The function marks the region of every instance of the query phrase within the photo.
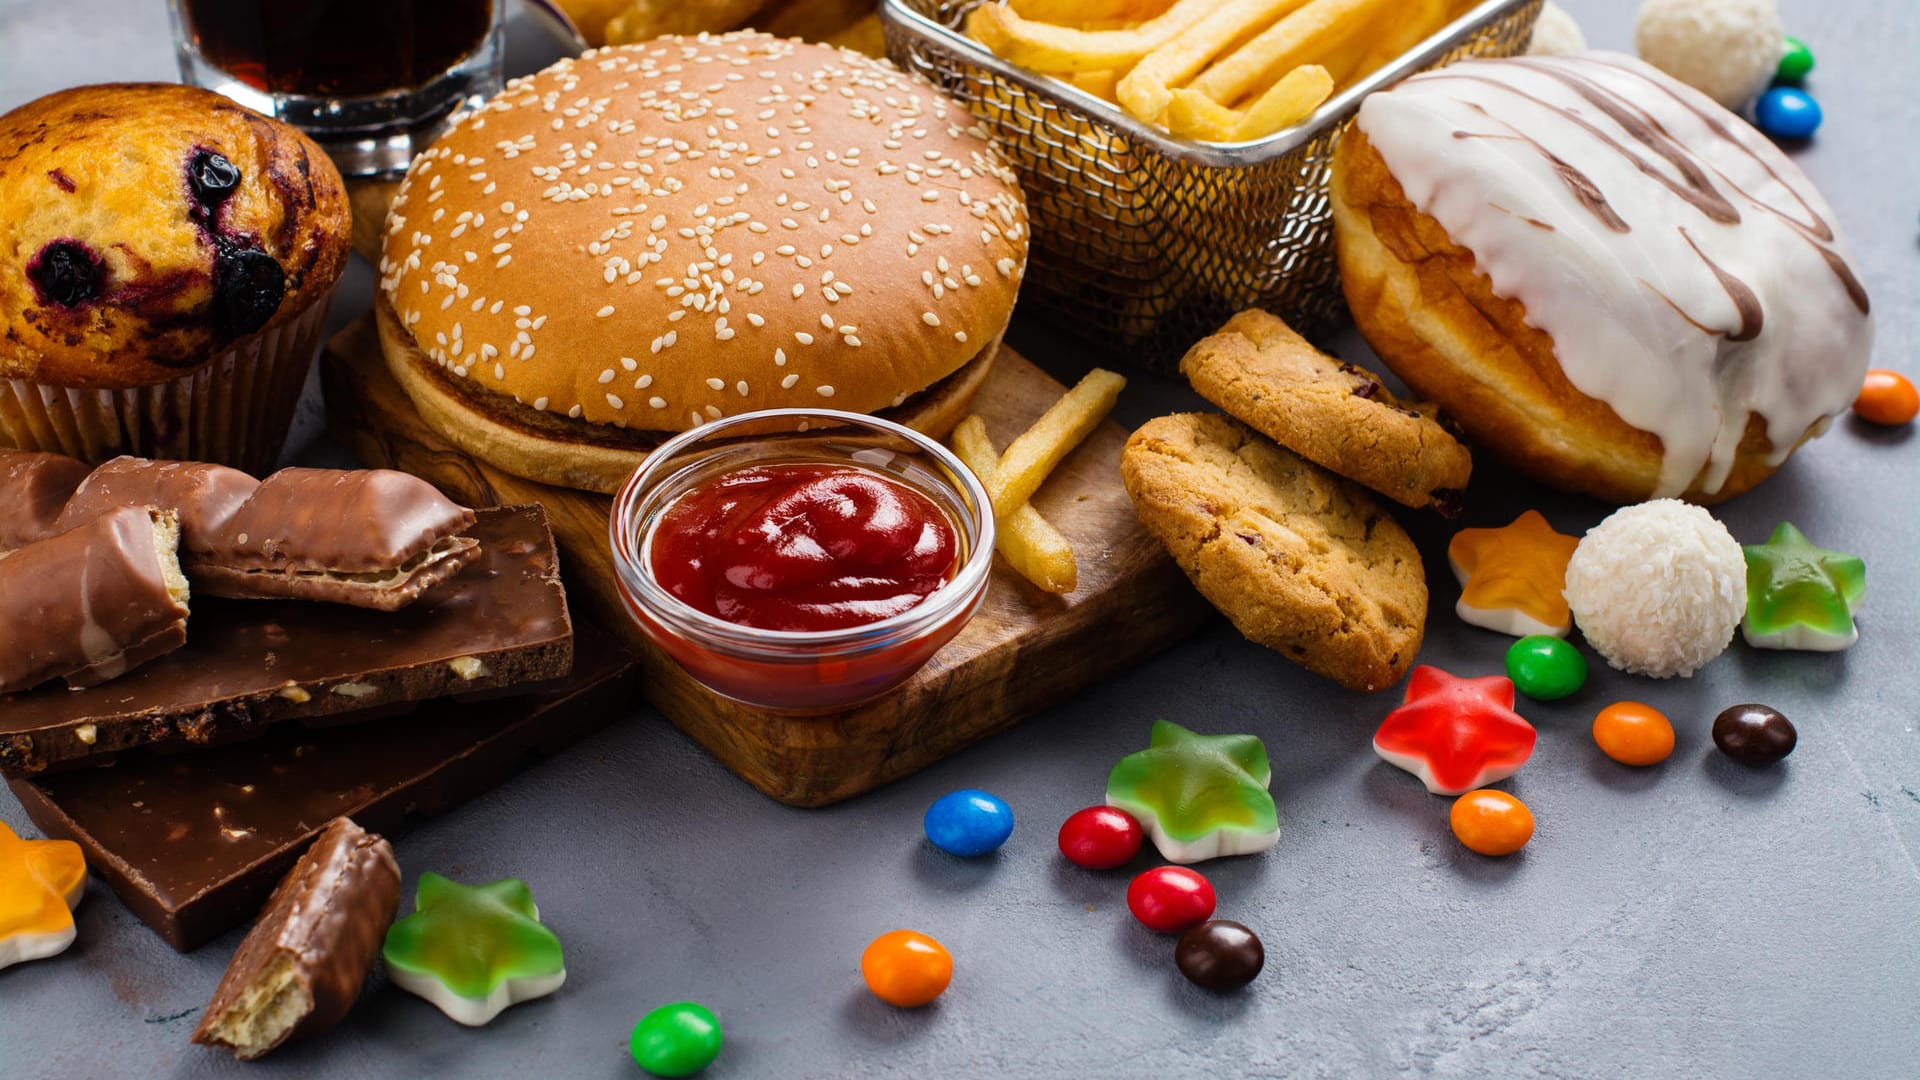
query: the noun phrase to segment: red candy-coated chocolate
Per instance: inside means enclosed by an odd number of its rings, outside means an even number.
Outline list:
[[[1151,930],[1163,933],[1177,932],[1206,921],[1215,912],[1216,892],[1204,876],[1186,867],[1169,866],[1146,871],[1134,878],[1127,891],[1128,906],[1136,918]]]
[[[1143,843],[1143,830],[1138,821],[1125,811],[1112,806],[1098,805],[1077,811],[1064,822],[1059,832],[1058,845],[1064,857],[1075,864],[1090,869],[1110,869],[1126,863],[1138,853]]]
[[[1412,669],[1403,705],[1387,715],[1375,737],[1374,748],[1383,759],[1418,776],[1432,794],[1458,795],[1512,775],[1530,758],[1537,737],[1533,726],[1513,711],[1515,688],[1507,677],[1460,678],[1437,668],[1423,665]]]

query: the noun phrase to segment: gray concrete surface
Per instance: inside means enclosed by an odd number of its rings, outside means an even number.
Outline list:
[[[1920,647],[1913,438],[1844,421],[1757,492],[1720,511],[1738,538],[1757,542],[1782,518],[1868,560],[1870,587],[1857,648],[1839,656],[1732,651],[1691,681],[1655,683],[1603,670],[1570,702],[1523,707],[1542,732],[1535,759],[1509,785],[1537,814],[1540,832],[1522,855],[1495,861],[1468,854],[1446,832],[1447,803],[1373,757],[1368,739],[1393,697],[1343,693],[1216,625],[1163,657],[914,778],[834,809],[797,812],[759,797],[647,709],[459,811],[413,828],[396,845],[410,884],[425,869],[472,881],[524,876],[569,951],[569,982],[554,998],[510,1010],[486,1030],[464,1030],[378,976],[341,1030],[245,1069],[186,1040],[239,935],[175,956],[95,883],[79,912],[79,943],[65,956],[0,972],[0,1078],[236,1075],[606,1077],[638,1075],[624,1048],[632,1023],[655,1005],[691,997],[715,1009],[728,1037],[711,1077],[1903,1077],[1920,1076],[1920,714],[1912,674]],[[1098,800],[1111,763],[1143,744],[1153,718],[1262,735],[1270,749],[1284,838],[1269,854],[1208,864],[1225,916],[1253,925],[1268,947],[1268,971],[1246,992],[1218,998],[1187,986],[1171,964],[1172,943],[1133,924],[1122,897],[1130,872],[1081,872],[1057,857],[1053,833],[1070,811]],[[1920,18],[1910,0],[1785,1],[1789,26],[1814,44],[1827,127],[1801,160],[1833,201],[1877,305],[1877,364],[1913,371],[1920,326],[1920,120],[1910,83]],[[173,72],[160,3],[0,0],[0,109],[62,85]],[[866,994],[856,968],[866,941],[897,926],[933,933],[958,960],[953,988],[930,1009],[896,1012]],[[962,786],[988,787],[1012,803],[1019,826],[997,856],[961,862],[928,849],[918,819],[938,795]],[[1468,674],[1497,671],[1506,639],[1459,624],[1443,552],[1449,528],[1419,530],[1435,596],[1423,661]],[[1715,711],[1747,699],[1776,705],[1799,725],[1800,748],[1781,768],[1752,773],[1718,756],[1706,733]],[[1607,762],[1585,733],[1600,705],[1630,696],[1674,717],[1680,746],[1664,766],[1633,772]],[[1498,524],[1529,504],[1576,533],[1605,510],[1481,471],[1465,525]],[[1569,0],[1596,44],[1625,47],[1632,4]],[[1141,379],[1121,405],[1132,424],[1189,400],[1165,382]],[[1067,373],[1106,357],[1055,343],[1054,366]],[[332,455],[307,417],[298,454]],[[366,301],[364,269],[341,302],[344,316]],[[1036,326],[1016,335],[1031,353],[1048,348]],[[24,827],[17,805],[0,795],[0,819]]]

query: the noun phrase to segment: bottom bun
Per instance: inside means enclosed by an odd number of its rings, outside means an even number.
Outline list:
[[[1439,403],[1474,443],[1544,484],[1618,503],[1635,503],[1655,495],[1663,464],[1663,444],[1656,435],[1630,426],[1608,405],[1575,389],[1560,367],[1551,335],[1529,324],[1522,303],[1494,292],[1471,252],[1455,243],[1436,219],[1416,209],[1364,133],[1354,129],[1339,144],[1330,192],[1342,285],[1357,326],[1374,351],[1419,397]],[[1712,504],[1747,491],[1776,470],[1763,419],[1750,413],[1730,471],[1718,490],[1703,490],[1704,469],[1689,482],[1682,498]]]
[[[513,475],[556,486],[613,494],[654,449],[679,432],[624,429],[581,421],[538,410],[450,376],[416,346],[411,334],[404,330],[384,297],[376,300],[376,323],[388,368],[426,422],[461,451]],[[966,414],[989,373],[1001,341],[997,334],[965,365],[932,386],[875,415],[935,438],[944,438]]]

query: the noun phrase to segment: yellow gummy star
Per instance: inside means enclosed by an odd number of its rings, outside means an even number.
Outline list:
[[[71,944],[75,933],[72,911],[84,890],[86,866],[79,846],[71,841],[23,840],[4,824],[0,822],[0,967],[56,954]]]
[[[1571,615],[1564,597],[1566,568],[1579,539],[1555,531],[1538,511],[1528,510],[1506,527],[1465,529],[1455,535],[1447,548],[1450,562],[1464,590],[1456,610],[1465,622],[1517,636],[1541,634],[1564,637],[1571,629]]]

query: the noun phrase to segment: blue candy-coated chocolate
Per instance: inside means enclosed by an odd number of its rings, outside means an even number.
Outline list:
[[[963,789],[941,797],[930,806],[924,817],[924,828],[929,841],[940,850],[960,857],[976,857],[996,850],[1006,842],[1015,827],[1013,813],[1005,801],[985,790]]]
[[[1816,101],[1803,90],[1788,86],[1777,86],[1763,93],[1755,107],[1755,125],[1764,133],[1776,139],[1798,140],[1811,137],[1823,121],[1822,110]]]

